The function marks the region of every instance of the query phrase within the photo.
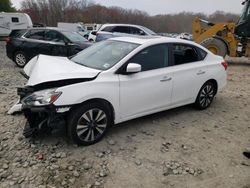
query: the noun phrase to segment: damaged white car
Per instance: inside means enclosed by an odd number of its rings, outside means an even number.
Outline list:
[[[24,74],[28,79],[26,86],[18,89],[22,111],[27,119],[26,125],[24,129],[24,135],[27,137],[35,135],[44,129],[53,129],[54,127],[66,125],[68,134],[74,142],[80,145],[89,145],[95,143],[101,139],[107,131],[110,125],[120,123],[132,119],[165,110],[188,104],[193,104],[200,109],[204,109],[210,106],[217,92],[223,88],[226,84],[226,74],[227,64],[222,57],[214,55],[203,47],[192,42],[181,40],[161,37],[139,38],[122,37],[107,40],[96,44],[84,50],[72,58],[56,57],[41,55],[33,58],[24,68]]]

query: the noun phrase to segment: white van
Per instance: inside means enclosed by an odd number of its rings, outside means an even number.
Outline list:
[[[58,28],[66,29],[67,30],[77,32],[83,36],[86,36],[84,35],[88,34],[87,30],[84,28],[82,24],[78,23],[70,23],[58,22],[57,25]]]
[[[21,29],[25,29],[30,28],[33,26],[32,21],[29,15],[24,13],[12,13],[0,12],[0,37],[8,36],[11,32],[12,30]]]

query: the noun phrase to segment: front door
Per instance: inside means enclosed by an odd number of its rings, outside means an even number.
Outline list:
[[[160,45],[158,45],[146,48],[130,59],[128,63],[136,63],[142,65],[142,71],[138,73],[128,75],[122,74],[119,75],[120,85],[120,99],[121,119],[130,119],[144,115],[154,112],[159,111],[164,108],[171,104],[171,100],[172,86],[173,75],[168,67],[169,58],[168,57],[168,47],[165,43]]]

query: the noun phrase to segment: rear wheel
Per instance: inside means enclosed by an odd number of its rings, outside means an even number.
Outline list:
[[[203,46],[213,53],[217,55],[219,55],[223,57],[225,57],[227,54],[227,47],[225,43],[221,40],[216,38],[209,38],[205,40],[200,43]]]
[[[84,104],[84,105],[74,110],[69,114],[68,119],[68,133],[71,138],[76,144],[81,145],[90,145],[95,143],[101,140],[102,139],[111,123],[111,114],[108,108],[108,107],[105,106],[101,104],[95,102],[91,102],[91,103]]]
[[[214,83],[210,82],[206,82],[202,87],[199,92],[197,98],[196,97],[195,107],[202,110],[208,108],[211,104],[213,101],[214,97],[216,93],[216,87]]]
[[[26,65],[27,61],[27,58],[24,52],[20,51],[19,51],[15,53],[14,56],[14,61],[18,67],[22,68]]]

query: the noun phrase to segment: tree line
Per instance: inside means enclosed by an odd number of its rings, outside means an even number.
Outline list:
[[[94,23],[98,23],[102,24],[107,23],[125,23],[143,25],[150,28],[156,32],[167,32],[171,33],[190,32],[192,31],[192,20],[197,16],[203,19],[208,20],[212,22],[227,22],[232,21],[236,22],[239,18],[239,15],[225,12],[221,11],[217,11],[211,15],[207,15],[202,13],[184,12],[173,14],[168,14],[151,16],[146,12],[138,10],[126,9],[119,7],[107,7],[97,4],[92,1],[86,0],[22,0],[20,12],[21,11],[29,14],[34,22],[39,23],[43,23],[48,26],[56,26],[58,22],[73,22]]]

